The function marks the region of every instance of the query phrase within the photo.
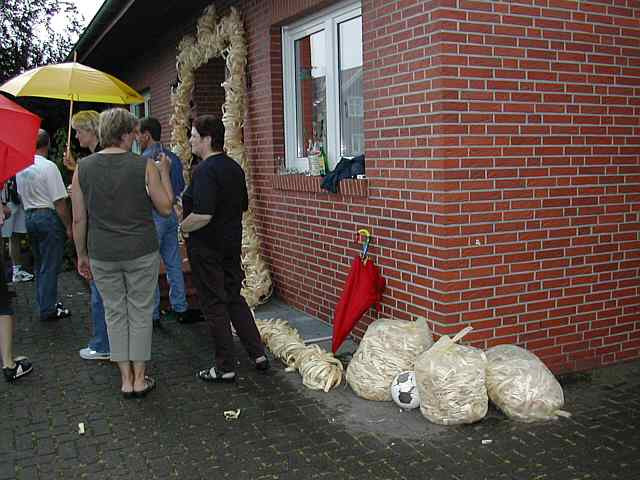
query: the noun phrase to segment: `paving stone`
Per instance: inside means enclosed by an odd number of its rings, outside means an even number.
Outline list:
[[[15,473],[15,468],[14,464],[7,461],[0,461],[0,480],[5,480],[14,479],[16,474]]]
[[[538,424],[523,424],[511,421],[492,406],[484,420],[473,425],[446,427],[429,424],[418,411],[400,413],[394,405],[362,401],[346,385],[328,393],[308,391],[296,374],[286,373],[277,360],[267,376],[255,372],[238,342],[238,381],[232,385],[211,385],[196,381],[194,371],[212,364],[213,350],[207,324],[182,325],[168,322],[154,332],[153,357],[148,372],[158,380],[158,388],[144,400],[124,400],[118,393],[119,372],[110,362],[83,362],[76,351],[85,345],[91,328],[86,285],[73,272],[60,275],[61,289],[74,316],[54,324],[40,322],[33,314],[33,285],[18,284],[16,354],[28,354],[34,362],[35,372],[15,385],[0,384],[0,398],[5,414],[0,430],[0,480],[90,478],[94,480],[128,478],[144,479],[185,478],[247,479],[254,480],[321,479],[542,480],[640,479],[640,361],[561,378],[571,418]],[[305,316],[273,301],[263,310],[273,317],[295,317],[298,328],[304,328]],[[225,421],[223,410],[241,408],[239,420]],[[78,435],[77,424],[84,421],[87,433]]]

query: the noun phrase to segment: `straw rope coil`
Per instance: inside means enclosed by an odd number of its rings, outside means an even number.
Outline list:
[[[280,319],[271,319],[267,320],[256,320],[256,324],[264,343],[275,356],[283,361],[288,367],[297,369],[302,376],[303,384],[312,390],[322,390],[326,392],[339,385],[342,381],[343,368],[342,363],[329,352],[314,344],[306,346],[297,330],[289,325],[287,321]]]

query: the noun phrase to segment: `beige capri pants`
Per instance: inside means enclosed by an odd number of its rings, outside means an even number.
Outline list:
[[[131,361],[148,361],[151,357],[152,329],[152,319],[156,286],[158,282],[160,259],[159,252],[155,251],[132,260],[109,262],[90,259],[90,265],[96,286],[103,300],[108,335],[111,348],[111,362]]]

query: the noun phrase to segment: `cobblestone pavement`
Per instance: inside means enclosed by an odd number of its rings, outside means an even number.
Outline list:
[[[118,370],[108,362],[88,362],[80,359],[76,351],[84,346],[89,334],[88,290],[74,273],[61,275],[63,300],[73,309],[74,317],[55,323],[41,323],[30,313],[33,307],[33,285],[18,285],[16,354],[27,354],[34,360],[36,372],[14,385],[0,384],[0,479],[249,479],[493,479],[553,480],[592,479],[640,479],[640,361],[564,378],[566,407],[574,416],[553,422],[531,425],[514,423],[493,409],[483,421],[469,426],[443,427],[430,424],[416,411],[401,413],[395,405],[361,401],[345,385],[328,394],[310,391],[302,386],[298,374],[285,372],[278,362],[268,375],[256,373],[240,353],[239,380],[236,385],[210,385],[197,381],[193,372],[212,363],[211,344],[206,324],[183,325],[168,323],[154,333],[152,373],[158,381],[158,388],[143,400],[123,400],[118,393]],[[242,409],[238,420],[224,420],[223,410]],[[78,434],[78,423],[86,424],[86,434]]]

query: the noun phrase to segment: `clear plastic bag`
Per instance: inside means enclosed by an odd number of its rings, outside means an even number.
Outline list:
[[[561,409],[564,404],[564,397],[562,387],[552,373],[536,355],[520,347],[513,345],[500,345],[487,350],[486,355],[488,359],[486,377],[488,394],[491,401],[510,418],[518,421],[527,422],[542,421],[570,415]]]
[[[420,412],[431,422],[444,425],[451,425],[476,422],[484,418],[488,409],[488,400],[485,381],[486,355],[480,350],[472,347],[460,345],[456,343],[473,328],[467,327],[452,339],[444,335],[428,350],[419,356],[415,365],[416,379],[420,401]]]
[[[416,359],[418,355],[433,344],[431,332],[424,318],[418,318],[414,323],[402,320],[382,319],[373,322],[368,328],[357,350],[347,368],[346,375],[346,380],[357,395],[368,400],[383,401],[391,401],[390,386],[396,375],[403,371],[412,370]]]

